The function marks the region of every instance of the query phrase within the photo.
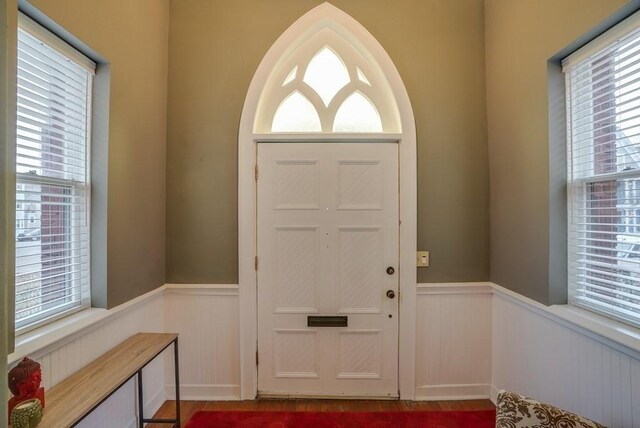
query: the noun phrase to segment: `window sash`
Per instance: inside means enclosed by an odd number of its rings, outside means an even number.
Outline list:
[[[628,204],[633,214],[621,214],[625,209],[626,198],[622,196],[596,199],[597,192],[594,187],[603,189],[599,194],[624,193],[620,190],[626,183],[640,183],[640,172],[625,179],[582,181],[570,183],[568,188],[569,202],[569,234],[568,238],[569,256],[569,302],[634,325],[640,325],[640,224],[637,214],[640,205],[636,199]]]
[[[564,60],[567,107],[568,285],[569,303],[588,309],[629,324],[640,327],[640,13],[632,17]]]
[[[19,13],[18,18],[18,27],[32,35],[43,42],[43,43],[56,50],[61,54],[84,68],[91,74],[95,74],[96,67],[96,63],[84,55],[64,41],[58,36],[49,31],[40,25],[23,13]]]
[[[18,41],[18,86],[16,160],[16,256],[15,319],[16,333],[21,334],[69,314],[90,307],[90,151],[92,86],[95,64],[65,43],[23,15],[20,15]]]

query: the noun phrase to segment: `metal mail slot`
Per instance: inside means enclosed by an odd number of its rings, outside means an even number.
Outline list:
[[[348,327],[348,316],[307,316],[307,327]]]

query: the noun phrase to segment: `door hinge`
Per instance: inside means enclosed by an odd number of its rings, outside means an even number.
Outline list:
[[[259,363],[259,354],[257,349],[256,351],[256,365],[260,364]]]
[[[255,179],[257,182],[258,178],[258,166],[256,163],[255,168]]]
[[[258,269],[258,257],[256,256],[254,260],[254,267],[257,272]]]

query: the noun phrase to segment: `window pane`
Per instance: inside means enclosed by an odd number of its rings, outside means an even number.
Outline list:
[[[295,79],[297,74],[298,66],[295,66],[287,76],[283,82],[282,86],[284,86],[286,85]]]
[[[609,173],[638,169],[640,162],[640,72],[640,48],[633,45],[640,42],[640,36],[634,41],[628,41],[594,60],[587,61],[574,69],[567,78],[571,78],[571,94],[570,127],[573,156],[573,178],[580,178]]]
[[[347,69],[341,59],[329,48],[325,47],[311,60],[306,70],[303,81],[306,83],[318,93],[327,107],[331,101],[340,89],[350,82],[350,78]]]
[[[636,322],[640,321],[640,230],[637,213],[640,208],[640,178],[587,182],[576,196],[572,218],[573,230],[570,242],[578,249],[575,253],[575,278],[577,285],[574,297],[583,304],[607,311],[615,311],[625,318]]]
[[[28,33],[20,29],[18,43],[18,79],[17,164],[17,173],[31,173],[41,176],[79,181],[85,181],[86,163],[84,148],[87,137],[87,99],[89,75],[84,68],[68,60],[54,49],[44,44]]]
[[[347,98],[337,111],[333,126],[333,132],[382,132],[382,125],[380,116],[372,103],[359,92],[355,92]]]
[[[371,86],[371,84],[365,75],[360,68],[357,68],[357,75],[359,80],[368,85]]]
[[[66,185],[40,184],[34,181],[24,181],[20,180],[17,185],[16,199],[23,209],[17,209],[16,250],[16,322],[19,326],[80,302],[83,294],[87,292],[89,254],[85,213],[86,200],[84,191],[80,186]]]
[[[303,95],[300,92],[296,91],[285,99],[280,105],[275,113],[272,125],[272,132],[318,132],[322,131],[320,119],[316,110],[311,102]]]

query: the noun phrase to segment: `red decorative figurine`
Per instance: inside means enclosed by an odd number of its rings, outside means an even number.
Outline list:
[[[18,404],[26,400],[36,398],[40,400],[43,409],[45,405],[44,392],[44,388],[40,387],[42,375],[41,374],[41,367],[39,363],[26,357],[20,363],[8,372],[8,385],[13,396],[8,403],[9,410],[8,414],[10,415],[13,408]]]

